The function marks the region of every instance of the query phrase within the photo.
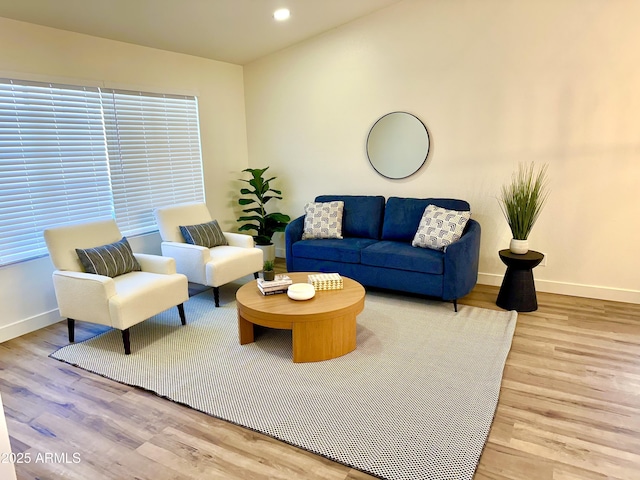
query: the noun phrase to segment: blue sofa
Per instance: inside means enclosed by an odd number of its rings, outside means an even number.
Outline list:
[[[343,239],[302,239],[304,215],[290,222],[285,232],[287,271],[336,272],[368,286],[436,297],[453,302],[456,312],[458,299],[468,294],[477,282],[481,228],[477,221],[469,219],[461,238],[442,251],[413,247],[411,242],[417,230],[423,213],[427,205],[431,204],[451,210],[467,211],[471,208],[465,200],[434,198],[424,199],[391,197],[385,202],[384,196],[324,195],[316,197],[315,202],[344,201],[342,229]]]

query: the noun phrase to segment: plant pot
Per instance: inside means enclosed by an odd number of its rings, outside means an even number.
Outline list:
[[[511,253],[516,254],[525,254],[529,251],[529,247],[528,240],[525,240],[511,239],[510,245],[510,249]]]
[[[275,278],[275,271],[271,270],[272,271],[263,271],[263,279],[266,281],[273,281]]]
[[[260,248],[263,252],[263,261],[274,261],[276,257],[275,252],[275,246],[274,244],[271,244],[267,245],[256,245],[256,248]]]

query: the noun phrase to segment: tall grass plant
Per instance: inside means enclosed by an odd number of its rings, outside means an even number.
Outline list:
[[[519,240],[527,240],[529,235],[541,212],[547,200],[549,192],[548,187],[547,164],[537,169],[534,163],[527,164],[520,164],[518,170],[513,174],[511,182],[503,186],[499,200],[500,206],[510,228],[514,239]]]

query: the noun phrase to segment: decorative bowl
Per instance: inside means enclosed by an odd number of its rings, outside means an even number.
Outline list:
[[[315,294],[315,289],[313,285],[308,283],[296,283],[288,286],[287,294],[291,299],[296,300],[307,300],[312,298]]]

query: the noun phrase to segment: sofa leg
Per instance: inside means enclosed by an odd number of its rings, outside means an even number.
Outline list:
[[[182,304],[180,304],[176,306],[178,308],[181,321],[182,325],[186,325],[186,318],[184,310],[184,305]]]
[[[457,313],[458,312],[457,299],[453,299],[454,311]]]
[[[217,307],[219,307],[219,287],[213,287],[214,300],[216,308]]]
[[[75,320],[68,317],[67,321],[68,333],[69,341],[70,343],[74,343],[75,334],[74,336]]]
[[[128,327],[127,329],[123,330],[122,331],[122,335],[125,353],[127,355],[131,354],[130,345],[130,331]]]

